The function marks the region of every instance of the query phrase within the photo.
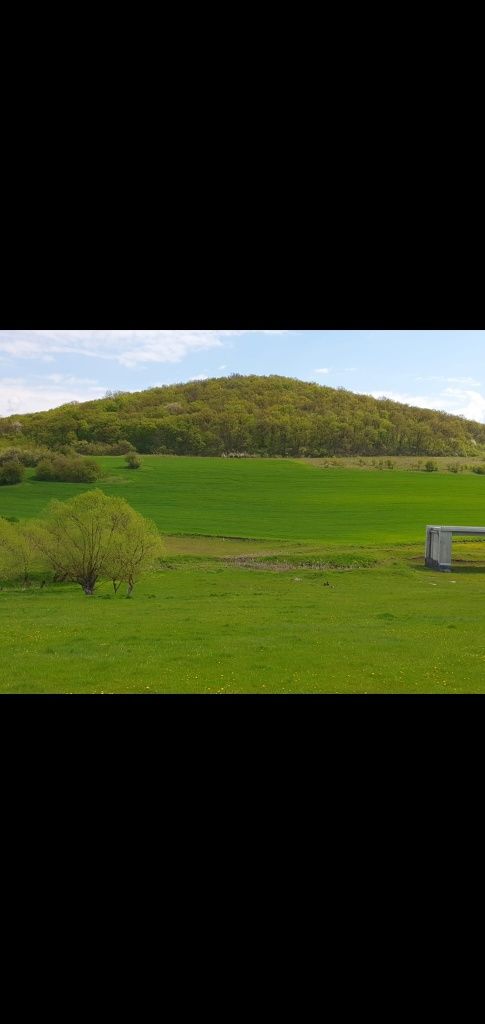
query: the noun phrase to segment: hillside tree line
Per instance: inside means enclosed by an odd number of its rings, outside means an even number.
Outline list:
[[[233,376],[159,387],[140,392],[111,392],[103,399],[82,403],[71,403],[50,411],[0,419],[0,440],[10,438],[17,444],[31,444],[55,450],[72,450],[81,455],[140,453],[215,456],[238,451],[257,456],[313,457],[357,455],[475,455],[479,446],[485,445],[485,425],[443,412],[418,408],[391,401],[280,376]]]

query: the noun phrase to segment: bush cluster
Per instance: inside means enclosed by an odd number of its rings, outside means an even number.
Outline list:
[[[36,479],[51,481],[93,483],[102,476],[102,470],[92,459],[60,454],[52,455],[41,460],[37,465],[35,475]]]
[[[20,462],[15,459],[11,459],[0,466],[0,485],[8,485],[20,483],[23,479],[25,474],[25,467]]]
[[[395,463],[391,459],[387,458],[388,459],[381,459],[379,460],[373,459],[371,465],[381,471],[386,470],[393,470],[395,467]]]
[[[10,448],[0,451],[0,466],[14,460],[22,464],[23,466],[34,467],[44,458],[50,454],[48,449],[43,448],[31,449]]]
[[[135,447],[127,440],[121,440],[115,443],[90,442],[85,440],[75,442],[74,449],[78,454],[87,455],[112,456],[122,455],[136,451]]]

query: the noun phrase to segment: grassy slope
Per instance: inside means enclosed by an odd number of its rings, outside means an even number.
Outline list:
[[[485,478],[481,476],[348,470],[317,470],[308,463],[279,460],[235,460],[144,457],[141,471],[129,471],[121,458],[99,459],[109,476],[98,484],[105,493],[121,495],[137,510],[154,520],[164,533],[174,533],[359,544],[424,542],[425,525],[429,523],[462,522],[477,526],[485,521]],[[85,485],[55,484],[33,480],[31,470],[29,479],[21,485],[0,489],[0,514],[27,517],[38,515],[52,497],[67,498],[85,489]]]
[[[2,637],[1,692],[485,692],[483,621],[485,573],[460,570],[445,576],[422,569],[425,523],[460,521],[478,524],[485,523],[485,477],[319,470],[303,463],[145,458],[141,471],[129,473],[121,459],[103,459],[112,480],[101,485],[107,493],[121,494],[169,533],[270,538],[266,543],[178,536],[167,539],[168,563],[175,566],[145,579],[136,589],[133,601],[112,597],[105,583],[94,599],[85,599],[77,586],[0,592],[0,633]],[[244,553],[290,555],[350,550],[359,544],[378,561],[374,569],[314,572],[296,567],[286,572],[252,571],[219,560]],[[0,514],[22,517],[37,514],[51,497],[69,497],[82,486],[29,482],[0,490]],[[456,554],[473,548],[456,544]]]

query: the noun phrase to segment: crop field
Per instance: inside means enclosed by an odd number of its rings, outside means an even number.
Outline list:
[[[465,538],[453,544],[453,573],[439,574],[423,568],[426,523],[485,525],[485,477],[472,474],[322,468],[309,462],[271,459],[229,460],[144,456],[140,470],[129,471],[122,458],[99,458],[106,475],[97,485],[107,494],[124,496],[136,510],[154,520],[165,535],[166,553],[159,570],[139,582],[130,601],[103,582],[90,599],[75,585],[4,586],[0,593],[0,693],[485,693],[485,546]],[[25,483],[0,489],[0,515],[22,519],[39,515],[51,498],[70,498],[87,486],[35,481],[30,470]]]
[[[122,495],[138,511],[155,521],[164,534],[186,534],[339,544],[424,543],[425,524],[463,521],[472,525],[481,525],[485,515],[485,476],[413,472],[388,472],[333,469],[321,469],[303,461],[263,459],[235,460],[205,458],[144,456],[141,470],[128,470],[122,458],[99,458],[107,476],[97,484],[107,495]],[[84,484],[53,483],[33,480],[33,470],[29,470],[26,483],[0,489],[0,515],[24,518],[38,515],[51,498],[69,498],[87,488]]]

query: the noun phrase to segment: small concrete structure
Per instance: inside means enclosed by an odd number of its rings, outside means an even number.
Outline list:
[[[481,535],[485,536],[485,527],[449,526],[441,526],[427,525],[426,530],[425,565],[436,570],[447,572],[451,572],[451,555],[452,537],[454,534],[461,535]]]

